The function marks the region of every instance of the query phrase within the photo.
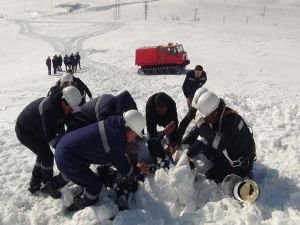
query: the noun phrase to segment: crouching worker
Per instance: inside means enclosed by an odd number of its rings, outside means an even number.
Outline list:
[[[123,116],[112,116],[102,121],[97,122],[69,133],[64,136],[59,143],[56,149],[55,158],[57,166],[61,173],[54,177],[52,181],[45,185],[42,189],[43,192],[49,194],[56,199],[60,197],[59,189],[66,185],[70,180],[80,186],[84,187],[84,191],[83,196],[75,196],[73,204],[67,208],[70,211],[76,211],[91,205],[95,204],[105,188],[100,177],[89,168],[89,164],[105,164],[110,163],[119,171],[124,175],[129,176],[137,176],[142,173],[147,173],[149,168],[147,164],[139,163],[137,167],[133,167],[128,159],[126,152],[128,146],[131,146],[131,142],[135,141],[137,136],[142,136],[142,131],[145,126],[145,119],[142,114],[135,110],[126,111]]]
[[[67,116],[68,116],[75,111],[79,110],[78,106],[81,101],[81,96],[79,90],[74,87],[66,87],[60,91],[45,98],[40,98],[34,101],[24,108],[18,117],[15,128],[16,134],[19,141],[33,152],[37,156],[35,164],[32,171],[32,176],[30,182],[30,186],[28,190],[32,193],[39,191],[42,183],[47,183],[52,179],[53,173],[54,156],[50,148],[51,145],[54,149],[58,141],[64,134],[64,126],[67,120]]]
[[[230,174],[235,174],[241,177],[249,176],[253,166],[256,156],[255,144],[252,133],[242,117],[235,111],[226,106],[224,100],[220,98],[215,94],[205,89],[200,95],[193,99],[192,106],[198,110],[198,116],[196,116],[196,125],[192,131],[188,134],[183,142],[191,145],[188,150],[187,155],[191,158],[193,158],[200,153],[203,153],[206,157],[212,161],[214,165],[205,173],[206,177],[221,183],[225,177]]]

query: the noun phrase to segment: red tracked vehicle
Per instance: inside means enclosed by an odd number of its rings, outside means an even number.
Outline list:
[[[187,58],[187,54],[184,50],[182,44],[177,44],[169,43],[168,45],[164,45],[147,47],[143,47],[136,49],[136,53],[135,62],[136,65],[142,67],[138,71],[139,74],[177,74],[181,73],[190,62]]]

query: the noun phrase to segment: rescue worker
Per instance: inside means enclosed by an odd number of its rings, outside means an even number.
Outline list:
[[[76,84],[73,81],[73,76],[70,74],[64,74],[56,83],[55,85],[51,87],[47,95],[48,96],[49,96],[56,93],[60,91],[64,88],[68,86],[75,86],[76,88]]]
[[[200,153],[203,153],[206,157],[212,161],[214,165],[206,172],[205,176],[209,179],[215,180],[217,182],[222,182],[225,177],[230,174],[235,174],[241,177],[249,176],[256,158],[255,141],[254,143],[253,135],[245,121],[237,112],[226,106],[224,100],[218,97],[215,93],[205,90],[199,95],[193,99],[193,107],[197,109],[196,125],[192,131],[187,136],[185,143],[190,145],[186,154],[192,159]]]
[[[109,94],[104,94],[93,99],[85,104],[81,106],[81,110],[77,113],[73,114],[69,124],[68,125],[68,132],[91,124],[99,121],[103,120],[112,115],[123,115],[124,112],[134,109],[137,110],[136,104],[134,100],[128,91],[124,91],[116,96]]]
[[[96,203],[106,189],[100,177],[89,168],[89,164],[105,164],[110,163],[119,171],[124,175],[129,176],[137,176],[142,173],[148,173],[149,167],[146,163],[139,163],[136,168],[131,165],[126,154],[126,150],[131,150],[131,144],[138,136],[142,137],[142,131],[145,125],[145,119],[142,114],[135,110],[129,110],[122,116],[112,116],[102,121],[98,122],[92,124],[76,130],[65,135],[60,141],[56,149],[55,158],[57,166],[61,173],[53,178],[52,181],[45,185],[42,189],[43,192],[51,195],[52,197],[59,198],[60,196],[58,189],[66,185],[70,180],[77,185],[84,187],[84,191],[83,196],[75,196],[73,200],[73,204],[68,207],[68,211],[77,211]]]
[[[205,84],[207,80],[207,76],[205,71],[203,71],[203,67],[201,65],[197,65],[194,70],[191,70],[187,72],[186,77],[182,86],[182,88],[184,95],[185,95],[188,106],[190,108],[193,97],[197,89],[201,87]]]
[[[49,55],[46,60],[46,64],[48,69],[48,75],[51,75],[51,59]]]
[[[178,124],[178,119],[177,114],[176,103],[170,96],[163,92],[159,92],[151,96],[148,100],[146,104],[146,124],[149,138],[159,138],[164,135],[164,131],[159,133],[157,130],[157,125],[164,127],[164,128],[168,126],[168,130],[167,132],[169,145],[176,145],[177,141],[176,132]]]
[[[92,95],[89,88],[87,86],[80,78],[74,76],[74,74],[73,70],[67,70],[67,73],[72,75],[73,77],[73,82],[74,82],[76,87],[78,88],[82,95],[82,102],[80,104],[81,107],[85,102],[86,104],[86,96],[87,94],[91,101],[92,97]]]
[[[28,190],[33,193],[39,190],[42,182],[46,183],[50,181],[53,175],[53,154],[50,148],[51,145],[54,149],[58,141],[64,133],[64,122],[67,116],[78,109],[79,104],[81,100],[81,96],[79,90],[74,87],[66,87],[59,93],[50,96],[37,99],[24,108],[18,117],[15,128],[16,134],[19,141],[37,155],[36,162],[32,172],[29,188]]]

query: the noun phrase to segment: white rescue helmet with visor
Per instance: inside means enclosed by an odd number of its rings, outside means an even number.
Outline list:
[[[63,96],[61,97],[65,100],[72,109],[74,113],[75,112],[80,111],[79,103],[80,104],[82,100],[82,97],[80,92],[76,87],[72,86],[69,86],[62,89]]]
[[[128,110],[130,111],[126,111],[123,115],[123,117],[125,121],[125,126],[129,128],[133,131],[140,137],[144,136],[143,135],[142,132],[146,124],[146,122],[145,118],[141,113],[136,110]]]

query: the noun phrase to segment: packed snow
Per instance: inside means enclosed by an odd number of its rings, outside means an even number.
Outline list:
[[[300,77],[300,0],[158,0],[148,1],[147,21],[145,18],[145,1],[120,0],[120,17],[116,21],[115,0],[40,1],[36,0],[0,0],[0,74],[1,78],[0,87],[1,98],[0,107],[0,224],[54,224],[90,224],[113,225],[137,224],[141,225],[222,224],[278,224],[295,225],[300,223],[300,109]],[[163,91],[176,100],[179,119],[183,118],[187,110],[185,99],[181,88],[185,75],[158,75],[154,76],[138,75],[138,67],[134,65],[135,49],[142,46],[166,44],[170,42],[183,44],[191,63],[186,69],[193,69],[195,65],[201,64],[209,77],[205,87],[223,97],[228,105],[243,115],[253,129],[257,150],[257,160],[254,167],[254,178],[260,187],[261,195],[254,204],[243,204],[231,198],[225,197],[221,192],[220,185],[205,179],[199,172],[194,183],[190,170],[184,163],[173,168],[169,171],[160,170],[140,184],[137,192],[131,199],[130,210],[119,212],[111,198],[103,198],[95,205],[75,213],[65,213],[65,207],[75,186],[70,186],[63,189],[63,199],[55,200],[40,193],[35,196],[26,191],[36,157],[30,150],[20,144],[15,135],[14,126],[18,115],[27,104],[39,97],[45,96],[49,89],[62,74],[47,76],[46,58],[55,54],[68,54],[79,51],[82,57],[82,68],[77,74],[90,88],[94,96],[109,93],[115,94],[122,90],[128,90],[136,100],[139,110],[144,113],[147,99],[156,92]]]

